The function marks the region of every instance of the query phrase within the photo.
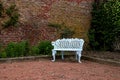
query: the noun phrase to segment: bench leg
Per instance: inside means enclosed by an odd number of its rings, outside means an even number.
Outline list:
[[[61,51],[62,56],[62,60],[64,60],[64,51]]]
[[[81,51],[77,51],[78,58],[78,62],[81,63],[80,58],[81,60]]]
[[[56,51],[54,50],[52,50],[53,61],[52,59],[53,63],[55,60]]]

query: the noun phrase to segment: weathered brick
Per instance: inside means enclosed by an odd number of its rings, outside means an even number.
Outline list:
[[[91,14],[90,15],[92,8],[92,2],[95,0],[1,0],[4,4],[4,6],[8,7],[11,3],[15,3],[19,11],[20,15],[20,23],[22,24],[20,27],[16,28],[11,28],[11,27],[7,29],[3,30],[1,30],[0,37],[1,40],[6,44],[9,42],[13,41],[17,41],[26,40],[30,41],[31,44],[35,44],[39,42],[41,40],[54,40],[58,38],[57,34],[56,36],[56,31],[54,28],[48,27],[48,23],[55,23],[60,24],[65,23],[66,26],[71,29],[75,31],[75,33],[73,37],[83,38],[87,41],[88,39],[86,34],[90,26]]]

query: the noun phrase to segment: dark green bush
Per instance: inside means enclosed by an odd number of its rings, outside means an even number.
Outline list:
[[[38,46],[32,46],[31,49],[30,55],[33,56],[39,55],[39,50]]]
[[[21,52],[21,54],[20,52],[21,56],[28,56],[29,54],[29,43],[26,41],[21,41],[23,42],[17,43],[18,45],[18,52],[20,49]]]
[[[7,56],[5,52],[1,52],[3,53],[0,53],[0,58],[6,58]]]
[[[7,57],[14,57],[15,53],[15,43],[11,43],[13,42],[9,43],[5,49],[5,51],[7,55]]]
[[[52,50],[53,46],[52,46],[50,41],[41,41],[38,45],[39,50],[39,54],[46,55],[51,55]]]
[[[42,41],[36,46],[32,46],[30,49],[30,46],[28,42],[27,41],[23,41],[18,43],[12,42],[11,42],[7,45],[3,51],[0,51],[0,58],[13,57],[17,57],[30,56],[45,55],[51,55],[52,50],[53,46],[52,46],[50,41]],[[1,46],[0,48],[1,50]]]
[[[0,42],[0,54],[2,49],[2,44]]]
[[[89,31],[89,42],[90,40],[89,44],[92,49],[97,50],[104,50],[104,51],[108,50],[112,50],[113,43],[114,43],[116,38],[120,38],[120,0],[110,0],[104,3],[100,3],[99,5],[95,3],[94,3],[93,7],[92,16],[92,20],[91,27]]]
[[[27,41],[23,41],[19,43],[12,43],[14,42],[9,43],[5,49],[5,51],[7,55],[7,57],[16,57],[25,56],[29,55],[29,46]]]
[[[4,10],[3,5],[3,4],[4,3],[0,2],[0,16],[1,18]]]

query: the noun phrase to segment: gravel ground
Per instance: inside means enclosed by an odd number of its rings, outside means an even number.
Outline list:
[[[105,52],[91,51],[85,51],[81,54],[84,55],[91,57],[100,58],[102,59],[115,61],[120,62],[120,52],[108,52],[110,51]]]
[[[120,67],[116,66],[101,64],[84,60],[83,59],[81,64],[74,61],[66,61],[58,60],[55,62],[51,62],[50,60],[46,59],[41,59],[43,60],[32,61],[28,61],[7,63],[0,63],[0,80],[119,80],[120,78]]]

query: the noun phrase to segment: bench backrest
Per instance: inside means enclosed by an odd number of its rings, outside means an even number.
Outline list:
[[[59,39],[53,42],[52,43],[53,47],[54,45],[54,49],[81,49],[82,51],[83,47],[84,41],[83,39],[79,39],[75,38],[76,39]]]

